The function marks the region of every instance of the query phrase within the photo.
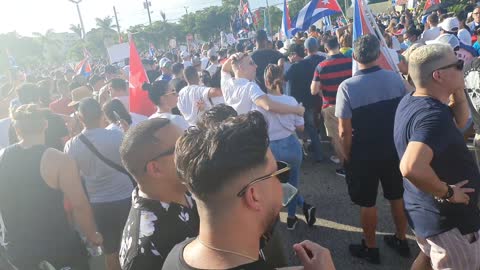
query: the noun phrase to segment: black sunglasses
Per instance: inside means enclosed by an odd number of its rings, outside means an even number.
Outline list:
[[[464,65],[464,61],[462,60],[458,60],[457,62],[446,66],[441,67],[436,69],[435,71],[439,70],[443,70],[448,69],[454,67],[458,70],[461,71],[463,71]]]
[[[249,187],[261,181],[269,179],[273,177],[277,177],[281,183],[288,183],[290,176],[290,170],[291,168],[289,164],[285,162],[281,161],[277,161],[277,170],[274,172],[270,174],[257,178],[253,180],[242,188],[237,194],[238,198],[244,195]]]
[[[175,146],[173,146],[173,147],[159,154],[153,158],[149,160],[145,163],[144,169],[145,173],[147,171],[147,167],[148,163],[156,160],[162,157],[167,156],[174,154],[175,150]]]

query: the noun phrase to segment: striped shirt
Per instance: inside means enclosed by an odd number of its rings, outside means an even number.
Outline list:
[[[323,104],[322,108],[335,105],[337,92],[339,85],[345,80],[352,77],[352,58],[347,57],[341,54],[338,54],[330,56],[325,60],[320,62],[315,71],[313,81],[320,82],[322,94]]]

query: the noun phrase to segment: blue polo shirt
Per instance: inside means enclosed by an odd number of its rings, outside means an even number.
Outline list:
[[[393,126],[395,113],[397,106],[401,99],[406,93],[406,89],[399,75],[395,72],[382,69],[375,65],[374,67],[362,70],[356,72],[354,76],[342,82],[339,87],[336,99],[336,110],[335,114],[338,118],[347,119],[351,119],[353,131],[352,135],[351,160],[387,160],[398,159],[393,140]]]
[[[466,187],[475,188],[475,193],[470,193],[470,205],[437,202],[432,195],[422,191],[412,184],[408,179],[404,179],[404,202],[408,220],[410,225],[417,235],[423,238],[430,237],[457,227],[463,235],[480,230],[480,221],[479,210],[477,206],[478,198],[478,193],[480,189],[480,174],[472,155],[465,144],[463,136],[454,123],[453,114],[448,106],[431,97],[418,97],[408,94],[402,100],[398,106],[395,118],[394,131],[394,139],[399,158],[402,158],[409,142],[415,141],[423,143],[429,146],[433,152],[432,168],[441,180],[451,185],[455,184],[464,180],[470,180]]]

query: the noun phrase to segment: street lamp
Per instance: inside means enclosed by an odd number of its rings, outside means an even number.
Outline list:
[[[75,4],[76,4],[76,6],[79,17],[81,28],[82,34],[82,38],[86,37],[85,36],[85,29],[82,18],[79,6],[79,3],[83,0],[68,0],[71,2]]]

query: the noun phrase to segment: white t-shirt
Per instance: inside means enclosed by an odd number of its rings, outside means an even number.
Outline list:
[[[183,88],[179,93],[178,99],[177,106],[183,116],[190,126],[195,126],[198,118],[201,114],[197,106],[197,102],[204,100],[205,106],[205,110],[207,110],[211,107],[208,101],[208,94],[210,89],[211,88],[197,85],[190,85]]]
[[[304,125],[304,118],[298,115],[292,114],[280,114],[267,111],[261,108],[257,109],[263,114],[268,124],[268,132],[270,140],[273,141],[283,139],[289,137],[295,131],[296,127]],[[296,99],[290,96],[282,95],[281,96],[273,95],[268,94],[268,97],[273,101],[293,106],[298,106]]]
[[[243,78],[234,79],[230,74],[222,71],[221,76],[221,87],[224,99],[226,104],[232,107],[236,110],[238,114],[244,114],[249,112],[249,111],[257,109],[255,102],[256,100],[265,94],[256,83]]]
[[[164,118],[169,119],[169,120],[183,131],[185,131],[189,126],[188,122],[181,116],[172,114],[170,113],[161,113],[157,111],[157,112],[150,116],[149,119],[156,118]]]
[[[422,35],[421,39],[423,42],[436,39],[439,35],[440,37],[440,27],[433,27],[429,29],[424,31],[424,32]]]
[[[9,131],[11,124],[12,123],[11,118],[5,118],[0,120],[0,149],[4,148],[8,146],[9,146]]]
[[[132,122],[131,127],[135,126],[139,123],[148,119],[149,118],[143,115],[132,112],[130,112],[131,118],[132,118]],[[120,100],[128,111],[129,109],[129,96],[118,96],[120,97],[116,97],[116,99]]]

